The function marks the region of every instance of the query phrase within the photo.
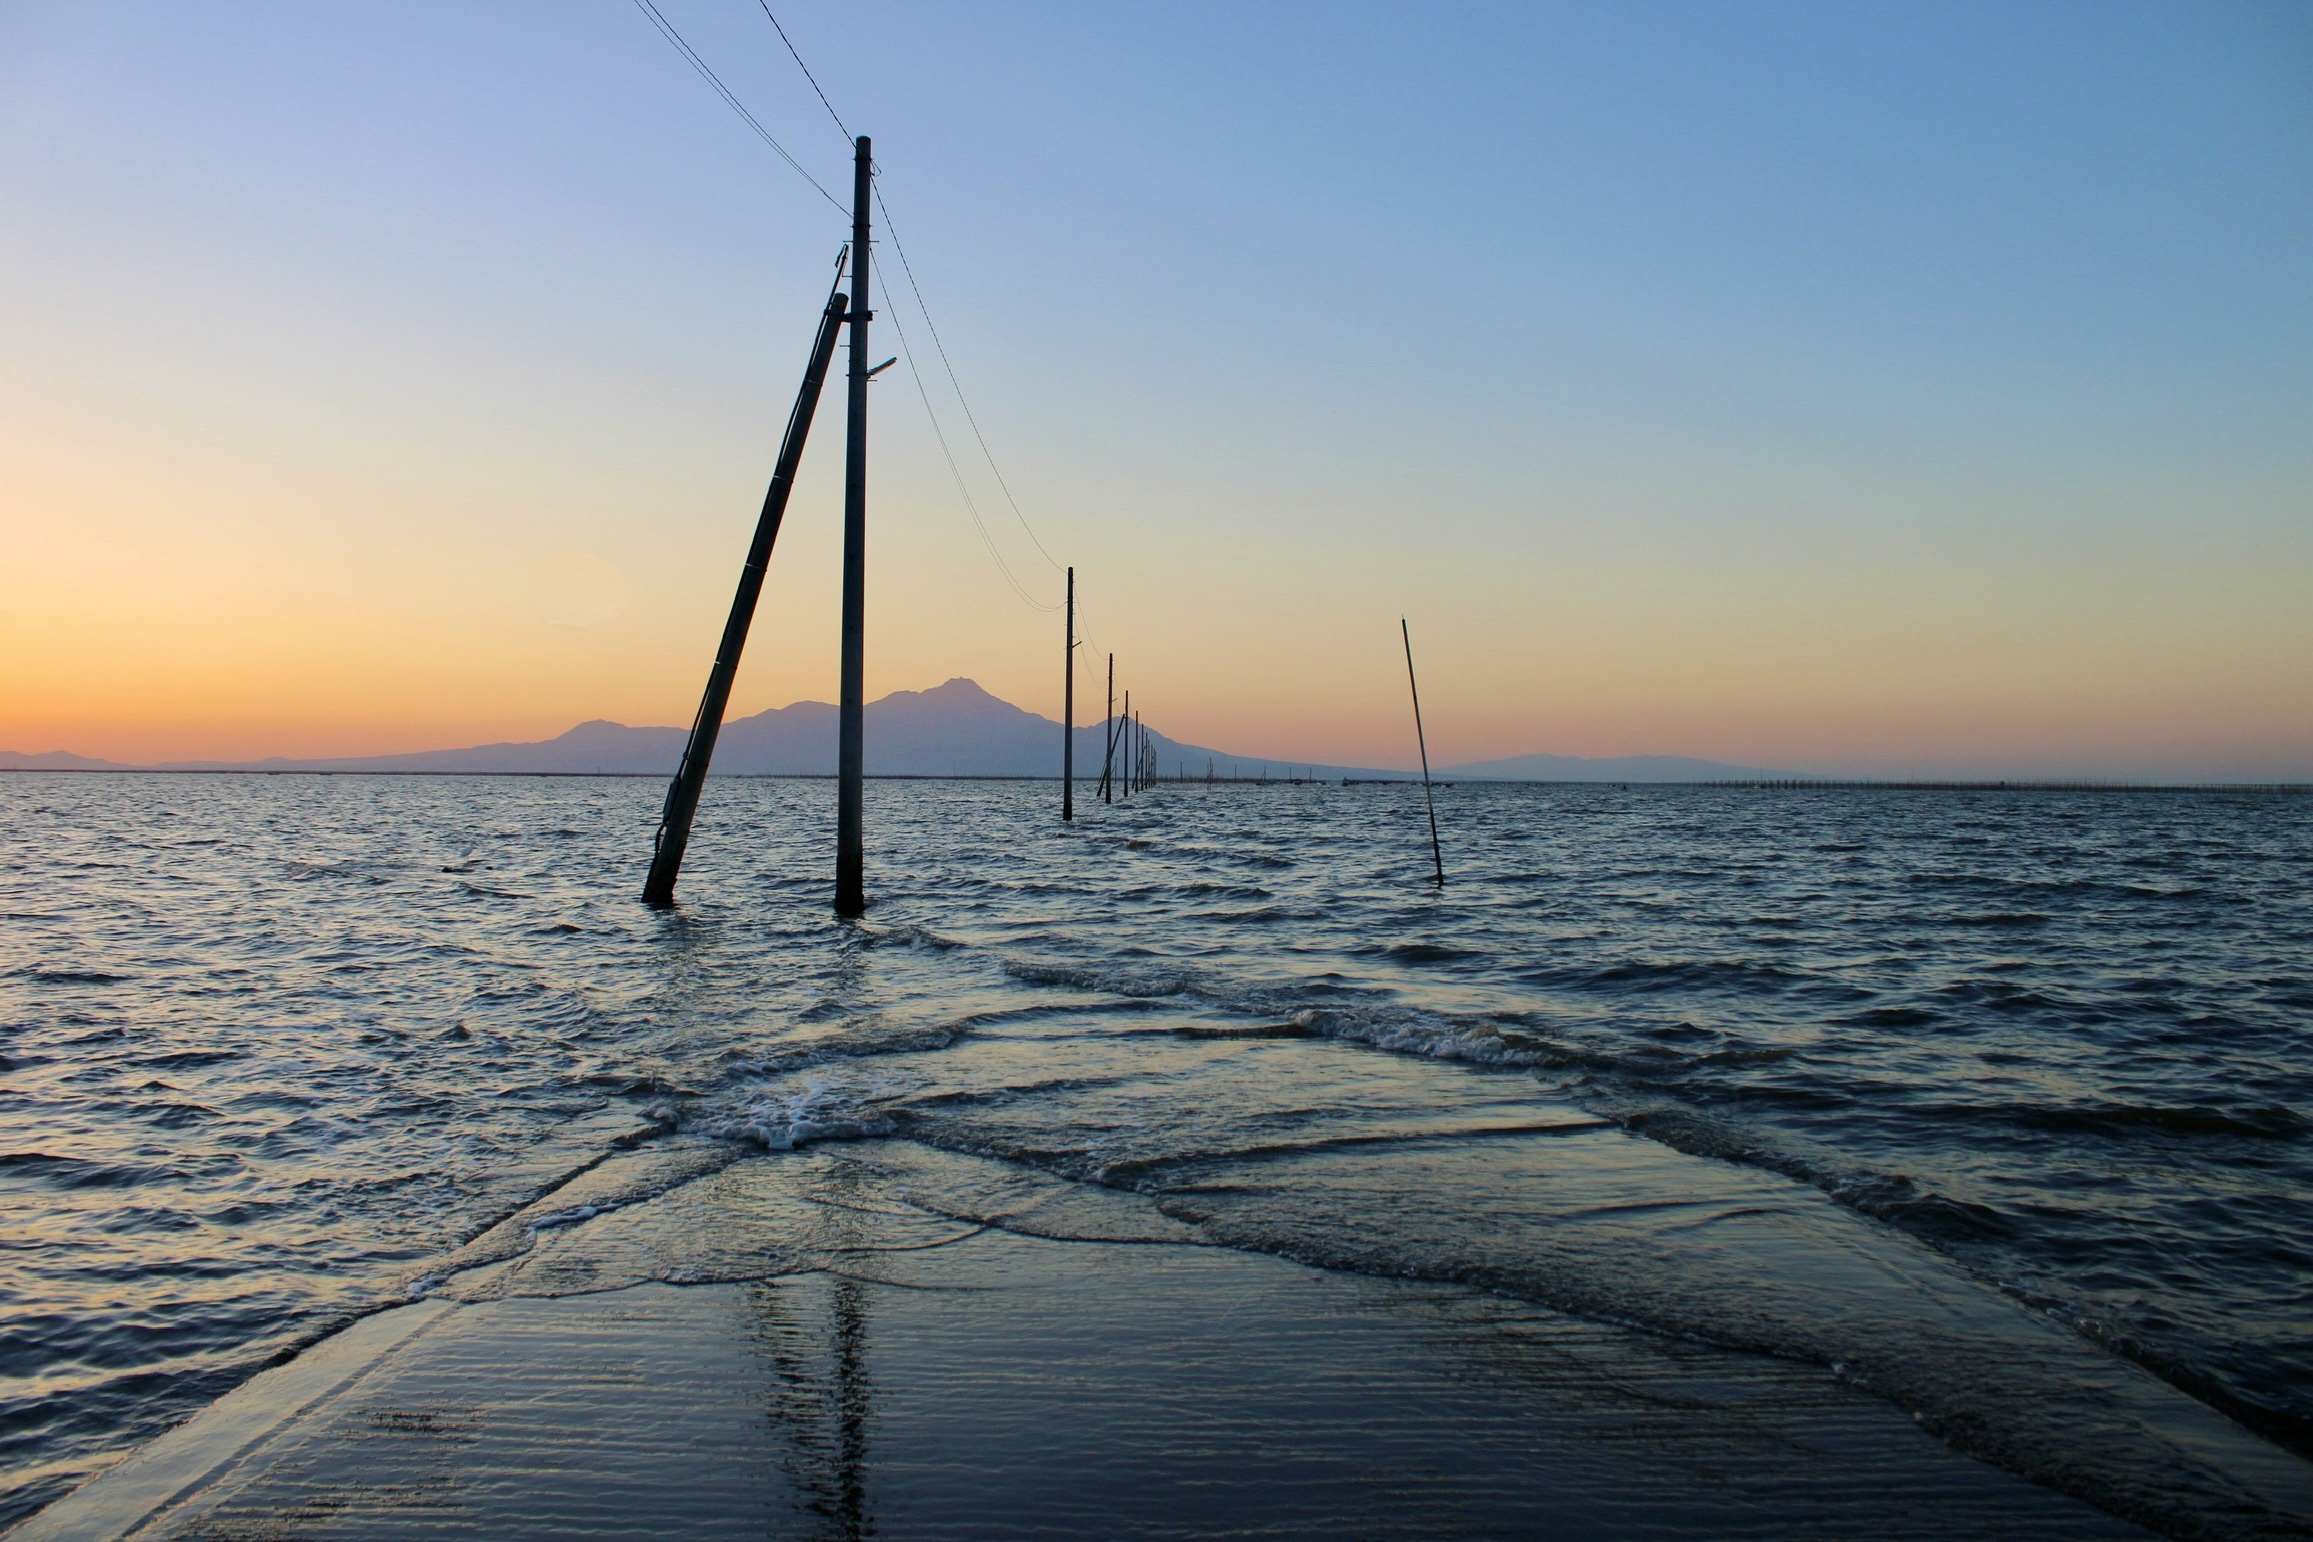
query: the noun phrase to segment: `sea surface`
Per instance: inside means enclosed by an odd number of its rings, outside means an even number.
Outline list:
[[[1661,1196],[1587,1205],[1606,1230],[1513,1232],[1458,1210],[1487,1131],[1608,1125],[1671,1172],[1745,1172],[1931,1250],[2094,1355],[2142,1367],[2301,1457],[2313,1446],[2313,798],[2282,793],[1457,785],[1438,794],[1449,884],[1433,887],[1420,789],[1403,785],[1167,785],[1061,825],[1053,783],[870,783],[870,915],[859,925],[829,917],[833,783],[734,779],[710,786],[675,912],[637,900],[662,787],[644,779],[17,774],[0,781],[0,1525],[46,1503],[103,1463],[352,1315],[441,1287],[449,1253],[616,1149],[786,1150],[887,1137],[1187,1205],[1231,1245],[1370,1274],[1472,1280],[1555,1307],[1757,1352],[1831,1361],[1837,1333],[1745,1296],[1741,1269],[1668,1278],[1661,1231],[1616,1262],[1617,1231]],[[1436,1161],[1359,1198],[1308,1154],[1449,1135]],[[1935,1365],[1916,1356],[1882,1391],[1939,1408]],[[2029,1388],[2034,1350],[2001,1371]],[[667,1162],[668,1185],[713,1163]],[[1241,1176],[1276,1153],[1274,1183]]]

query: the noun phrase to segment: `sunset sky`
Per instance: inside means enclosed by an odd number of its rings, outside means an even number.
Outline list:
[[[1080,571],[1087,711],[1108,649],[1152,722],[1177,738],[1281,760],[1410,764],[1398,617],[1419,646],[1433,758],[1669,753],[1827,772],[2313,779],[2313,8],[2302,4],[962,5],[773,0],[772,7],[850,128],[873,135],[898,233],[989,447],[1043,548]],[[0,748],[130,759],[372,753],[554,735],[585,718],[677,725],[692,714],[846,222],[704,84],[630,0],[526,4],[11,3],[0,28]],[[869,694],[961,676],[1057,717],[1062,623],[1014,594],[958,494],[905,360],[874,387]],[[733,713],[835,695],[842,394],[830,392],[774,564]],[[847,196],[848,147],[754,0],[656,0],[665,16],[819,182]],[[886,241],[890,299],[993,544],[1037,605],[1062,588],[990,473]]]

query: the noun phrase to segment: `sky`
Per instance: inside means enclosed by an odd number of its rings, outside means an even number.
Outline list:
[[[1049,717],[1060,713],[1062,564],[1079,573],[1079,717],[1098,714],[1106,659],[1165,733],[1276,761],[1412,765],[1399,618],[1413,629],[1432,759],[1666,753],[1834,774],[2313,779],[2313,9],[2296,3],[1014,5],[773,0],[771,8],[849,129],[872,136],[888,211],[873,359],[909,353],[872,388],[868,694],[966,677]],[[6,0],[0,33],[0,747],[141,760],[366,754],[553,735],[584,719],[677,725],[691,718],[848,220],[695,74],[634,1],[167,4]],[[824,403],[740,676],[732,714],[836,694],[841,391]],[[849,145],[755,0],[656,0],[665,18],[811,176],[847,200]]]

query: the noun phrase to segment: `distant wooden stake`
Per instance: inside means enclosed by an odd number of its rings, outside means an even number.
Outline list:
[[[1420,749],[1423,777],[1435,866],[1435,881],[1441,888],[1445,882],[1429,769],[1426,753],[1426,739],[1423,733],[1409,629],[1401,617],[1401,635],[1404,641],[1417,734],[1417,744]]]

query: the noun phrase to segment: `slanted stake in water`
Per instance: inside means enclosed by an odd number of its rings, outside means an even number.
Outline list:
[[[1417,745],[1420,751],[1426,802],[1432,839],[1435,882],[1442,887],[1445,882],[1429,769],[1426,753],[1426,739],[1423,734],[1409,630],[1405,619],[1401,617],[1401,633],[1404,643],[1409,675],[1409,682],[1417,731]]]

